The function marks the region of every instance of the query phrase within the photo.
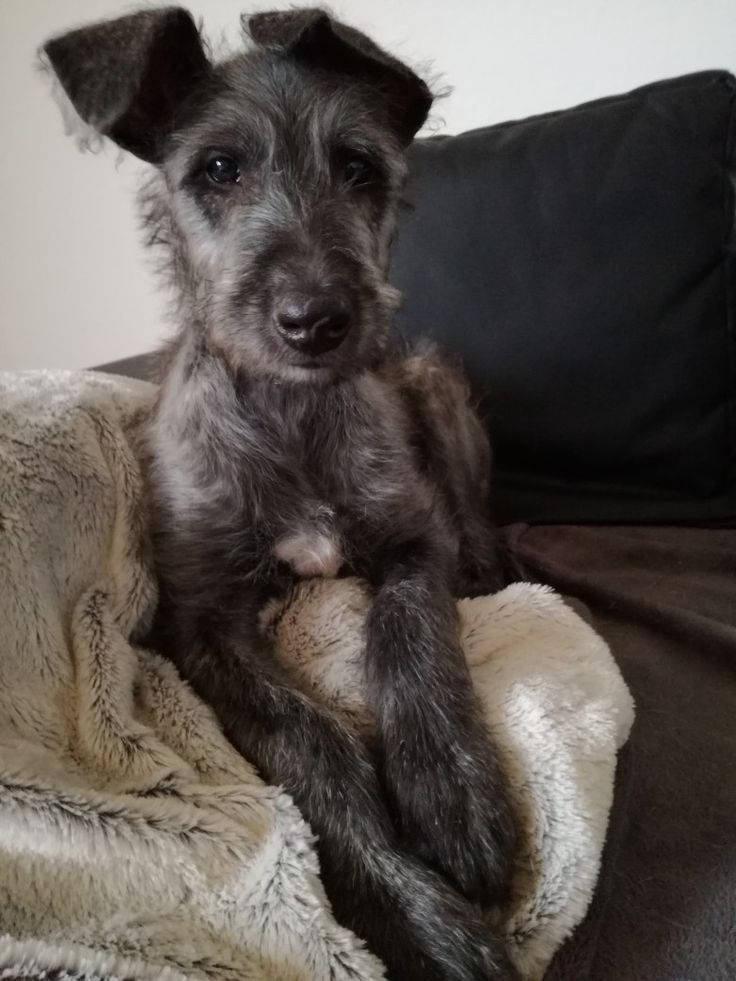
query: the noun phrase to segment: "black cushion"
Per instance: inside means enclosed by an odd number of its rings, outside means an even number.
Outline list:
[[[409,337],[428,334],[462,355],[487,412],[496,454],[496,498],[500,518],[556,521],[729,521],[736,513],[736,265],[734,261],[734,77],[715,70],[663,82],[568,110],[446,137],[417,141],[412,150],[412,177],[393,260],[393,279],[406,296],[398,327]]]

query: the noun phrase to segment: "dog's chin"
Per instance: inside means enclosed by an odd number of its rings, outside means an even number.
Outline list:
[[[284,381],[306,385],[327,385],[335,383],[345,376],[344,372],[340,372],[337,365],[318,358],[300,358],[287,362],[283,362],[279,367],[278,373]]]
[[[281,360],[274,371],[283,381],[297,385],[314,386],[326,386],[346,381],[362,373],[366,367],[363,359],[347,352],[335,351],[323,355],[315,356],[294,353]]]

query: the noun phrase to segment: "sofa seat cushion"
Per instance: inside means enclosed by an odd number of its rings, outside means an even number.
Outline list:
[[[506,528],[505,539],[515,575],[547,583],[587,604],[593,626],[608,642],[637,704],[636,719],[619,767],[618,784],[602,871],[589,917],[557,955],[544,981],[732,981],[736,962],[736,820],[736,602],[736,530],[658,527],[516,526]]]

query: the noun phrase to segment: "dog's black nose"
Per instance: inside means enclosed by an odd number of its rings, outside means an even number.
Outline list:
[[[280,305],[276,314],[277,329],[285,341],[293,348],[308,355],[319,355],[335,348],[340,345],[350,330],[352,317],[350,304],[339,295],[325,294],[316,296],[293,296],[285,299]]]

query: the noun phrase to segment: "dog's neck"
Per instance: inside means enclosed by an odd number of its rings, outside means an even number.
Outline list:
[[[327,387],[283,383],[234,371],[224,358],[198,348],[196,339],[190,339],[171,354],[147,438],[159,493],[179,515],[196,514],[203,508],[235,516],[246,511],[258,522],[273,522],[274,512],[293,526],[314,506],[355,497],[358,485],[368,487],[378,472],[388,472],[404,465],[409,444],[408,421],[398,390],[378,371],[368,371]]]
[[[161,389],[156,411],[157,418],[167,439],[192,446],[196,444],[220,445],[225,457],[239,451],[232,441],[236,431],[242,436],[247,429],[267,433],[270,441],[292,443],[324,431],[331,440],[339,439],[338,432],[343,429],[380,427],[380,421],[395,399],[385,378],[385,358],[349,376],[326,383],[310,384],[308,380],[296,381],[235,368],[223,352],[214,349],[203,334],[190,331],[179,336],[164,354],[162,362]]]
[[[288,406],[289,411],[310,409],[322,402],[332,402],[344,398],[347,408],[354,399],[357,391],[365,388],[373,378],[377,384],[383,379],[388,358],[388,345],[382,347],[370,364],[361,366],[349,374],[336,377],[315,372],[312,376],[304,372],[297,378],[277,373],[249,370],[248,366],[234,365],[226,353],[209,340],[206,331],[199,326],[190,326],[161,351],[159,366],[159,380],[164,388],[179,390],[184,402],[190,403],[205,395],[217,395],[225,401],[237,402],[254,414],[261,410],[270,413],[281,405]]]

